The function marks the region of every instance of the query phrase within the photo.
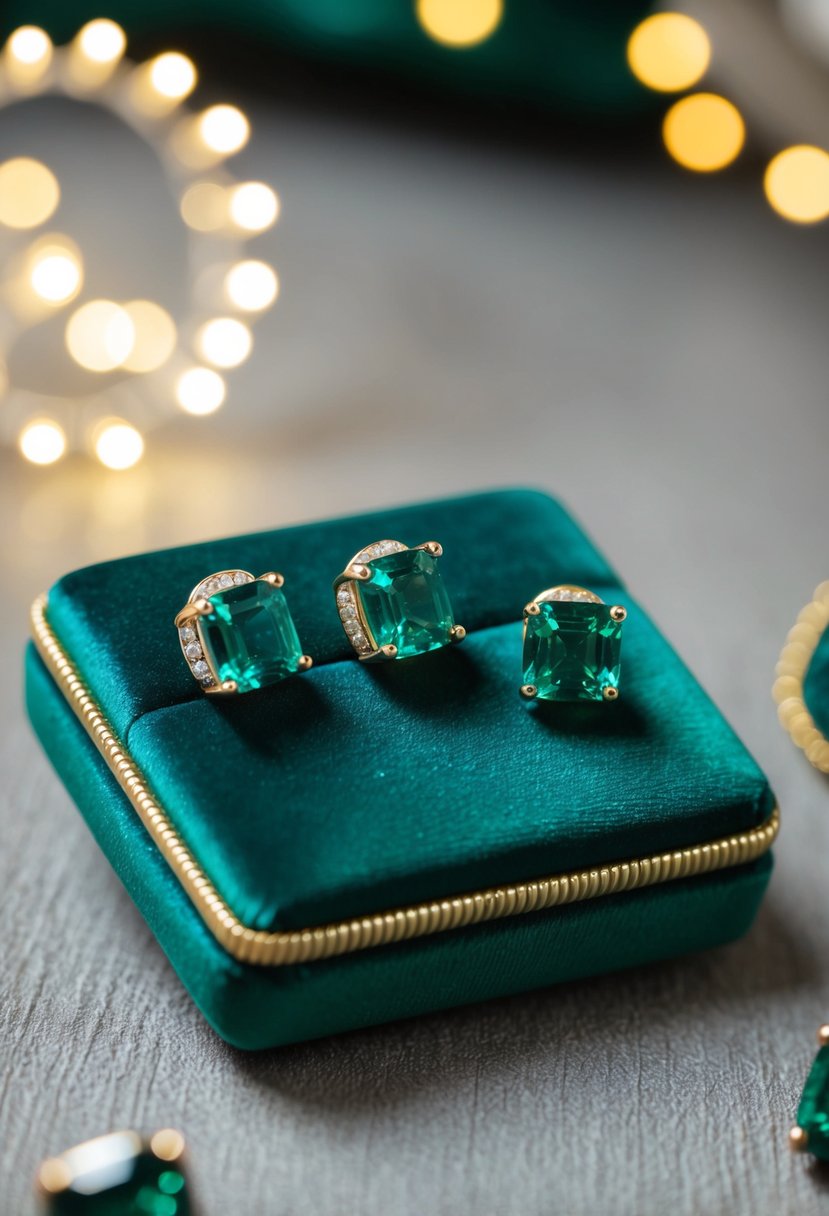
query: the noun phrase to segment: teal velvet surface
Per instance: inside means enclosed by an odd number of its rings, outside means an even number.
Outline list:
[[[732,941],[748,929],[764,892],[772,865],[770,854],[749,866],[608,898],[302,966],[268,969],[236,963],[215,941],[151,841],[103,761],[31,646],[27,655],[27,699],[32,722],[65,785],[82,810],[90,828],[207,1020],[222,1037],[239,1048],[254,1049],[280,1045],[658,960]]]
[[[109,563],[67,575],[49,594],[48,619],[192,851],[234,913],[254,928],[297,928],[555,872],[693,844],[752,827],[767,816],[773,803],[765,778],[706,695],[567,513],[549,497],[529,491],[505,491],[228,540]],[[303,646],[316,659],[313,671],[257,693],[222,701],[203,697],[180,655],[172,618],[201,576],[237,564],[255,573],[280,569]],[[355,661],[336,616],[330,582],[362,545],[385,536],[413,543],[435,538],[445,545],[442,572],[459,620],[470,632],[464,645],[412,660],[369,668]],[[621,699],[614,705],[521,704],[521,606],[536,593],[558,582],[578,582],[628,607],[622,654]]]
[[[818,728],[825,737],[829,737],[829,628],[823,634],[810,663],[804,682],[804,700]]]

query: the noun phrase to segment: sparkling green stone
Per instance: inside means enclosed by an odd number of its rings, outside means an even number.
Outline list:
[[[523,684],[536,686],[540,699],[559,701],[602,700],[604,687],[618,688],[622,623],[612,619],[609,605],[568,601],[548,601],[539,603],[540,614],[527,616],[523,656]]]
[[[160,1160],[147,1150],[134,1151],[130,1143],[131,1136],[115,1132],[70,1152],[66,1157],[72,1164],[73,1179],[68,1188],[48,1197],[48,1210],[56,1216],[189,1216],[190,1207],[185,1176],[177,1166]],[[80,1159],[77,1163],[72,1159],[77,1155]]]
[[[807,1147],[809,1152],[822,1160],[829,1161],[829,1046],[824,1046],[818,1051],[806,1081],[797,1112],[797,1125],[807,1133],[808,1139]]]
[[[356,586],[366,624],[378,648],[388,645],[397,646],[398,658],[410,657],[443,647],[451,642],[450,634],[455,622],[452,607],[438,568],[438,559],[424,550],[410,549],[382,556],[367,563],[373,572],[371,580]]]
[[[199,619],[198,626],[204,651],[220,682],[231,680],[236,682],[239,692],[254,690],[277,682],[297,671],[302,652],[298,635],[283,592],[266,581],[257,580],[219,592],[210,597],[212,613]]]

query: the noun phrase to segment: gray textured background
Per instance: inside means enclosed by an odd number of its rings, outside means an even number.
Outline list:
[[[708,181],[688,177],[664,164],[596,154],[521,152],[256,106],[256,135],[236,170],[275,181],[285,205],[280,226],[257,243],[282,272],[282,301],[257,330],[258,355],[234,376],[227,410],[210,422],[179,421],[153,433],[146,461],[128,475],[110,474],[76,459],[44,472],[2,455],[3,536],[1,957],[3,1213],[29,1212],[29,1180],[40,1156],[117,1125],[178,1125],[187,1133],[205,1214],[355,1216],[549,1216],[819,1213],[829,1204],[827,1177],[787,1152],[786,1135],[829,998],[829,892],[826,880],[829,790],[780,732],[769,696],[775,654],[796,614],[826,570],[826,461],[829,454],[826,231],[788,228],[763,205],[757,167]],[[404,500],[510,483],[531,483],[561,494],[609,554],[771,775],[785,815],[773,885],[753,932],[740,944],[696,958],[275,1052],[246,1057],[224,1046],[203,1023],[46,763],[23,717],[18,676],[29,599],[67,568],[122,553]],[[160,185],[109,126],[86,117],[77,132],[51,122],[52,159],[78,157],[96,184],[96,224],[113,231],[162,196]],[[133,247],[134,262],[168,274],[175,226],[169,204]],[[5,122],[0,157],[44,133],[42,114]]]

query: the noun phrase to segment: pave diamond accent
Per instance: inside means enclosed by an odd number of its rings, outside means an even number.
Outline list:
[[[203,660],[199,660],[193,664],[192,670],[195,676],[200,679],[210,676],[210,670],[208,664]]]
[[[192,661],[195,661],[202,657],[202,652],[200,644],[196,641],[192,641],[185,646],[185,654],[188,659]]]

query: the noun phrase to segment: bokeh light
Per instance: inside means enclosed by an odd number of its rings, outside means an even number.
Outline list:
[[[0,223],[15,229],[27,229],[37,227],[53,214],[60,200],[60,189],[55,175],[42,162],[26,157],[17,157],[0,164]]]
[[[181,374],[176,383],[176,399],[183,410],[192,415],[206,415],[214,412],[224,403],[226,392],[224,380],[216,371],[208,368],[194,367]]]
[[[29,268],[29,279],[32,289],[40,299],[53,304],[65,304],[75,297],[80,289],[82,280],[82,265],[79,255],[67,244],[50,243],[37,246],[31,257]]]
[[[131,353],[135,340],[135,327],[126,310],[114,302],[107,300],[93,300],[83,305],[74,312],[67,323],[65,336],[68,350],[73,359],[85,369],[96,372],[110,371],[124,363]]]
[[[247,325],[237,319],[226,317],[220,317],[212,320],[203,325],[197,334],[196,345],[203,358],[218,367],[225,368],[236,367],[247,359],[252,349],[252,334]]]
[[[37,26],[30,25],[20,27],[11,34],[7,43],[8,50],[11,57],[19,63],[29,67],[38,66],[45,68],[51,59],[52,49],[52,43],[45,31]]]
[[[155,90],[165,98],[178,101],[187,97],[195,88],[197,81],[197,73],[193,62],[186,56],[178,52],[163,52],[150,63],[150,80]]]
[[[202,141],[211,151],[223,155],[229,155],[238,151],[247,143],[251,131],[247,118],[236,106],[221,104],[210,107],[201,114],[198,120],[198,132]]]
[[[809,145],[796,145],[782,151],[774,157],[767,167],[764,178],[764,188],[768,202],[777,213],[786,219],[796,223],[807,224],[819,222],[829,216],[829,154],[821,148]]]
[[[227,193],[223,187],[214,182],[200,181],[188,187],[182,196],[180,203],[180,212],[185,223],[192,229],[202,232],[216,231],[226,223],[228,215]]]
[[[739,111],[729,100],[715,94],[699,93],[679,100],[668,110],[663,123],[663,139],[668,152],[681,166],[697,172],[712,172],[723,168],[735,160],[742,149],[745,138],[745,126]]]
[[[230,302],[243,311],[255,312],[269,307],[278,295],[278,280],[273,268],[261,260],[245,260],[234,265],[228,272],[225,279],[225,292]]]
[[[245,182],[236,186],[231,190],[229,207],[231,219],[241,228],[253,232],[260,232],[270,227],[276,221],[279,211],[279,201],[273,189],[262,182]]]
[[[628,41],[627,56],[629,67],[639,81],[653,90],[667,92],[681,91],[695,85],[708,69],[711,56],[711,46],[707,33],[699,23],[689,16],[674,11],[650,15],[635,28]]]
[[[480,44],[493,34],[502,20],[504,8],[503,0],[417,0],[416,11],[417,18],[424,32],[432,39],[446,46],[457,48],[471,47]]]
[[[122,470],[132,467],[141,459],[144,451],[144,442],[139,430],[120,419],[107,419],[97,429],[94,441],[94,449],[99,460],[107,467],[114,470]]]
[[[123,56],[126,46],[126,37],[122,28],[115,22],[105,18],[99,18],[89,22],[79,32],[77,38],[79,47],[85,56],[96,64],[109,65],[116,63]]]
[[[49,465],[59,460],[66,450],[66,437],[62,428],[52,419],[41,418],[33,420],[24,427],[19,436],[19,448],[25,458],[34,464]]]
[[[167,362],[175,348],[177,340],[177,329],[172,317],[163,307],[151,300],[141,299],[124,304],[123,309],[133,326],[134,336],[132,345],[121,364],[126,370],[137,373],[146,373],[157,369]]]

